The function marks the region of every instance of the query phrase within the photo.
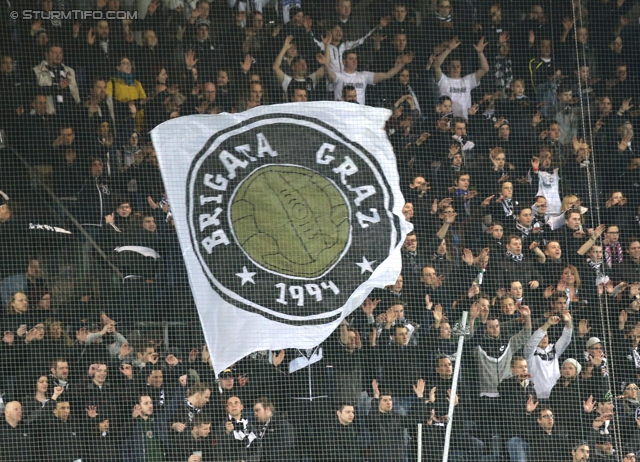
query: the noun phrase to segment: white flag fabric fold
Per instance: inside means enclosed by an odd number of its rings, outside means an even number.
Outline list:
[[[163,123],[151,132],[196,304],[216,373],[254,351],[292,348],[311,349],[325,340],[347,315],[359,307],[373,288],[394,284],[401,270],[400,248],[411,226],[402,215],[404,200],[400,191],[395,155],[383,129],[391,111],[338,102],[310,102],[259,107],[242,113],[183,117]]]

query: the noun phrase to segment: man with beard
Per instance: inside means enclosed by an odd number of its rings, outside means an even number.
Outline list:
[[[560,373],[561,377],[553,388],[551,392],[549,400],[550,406],[553,410],[555,424],[567,429],[576,437],[580,436],[581,420],[583,413],[583,405],[586,406],[589,402],[583,395],[583,391],[579,379],[582,369],[581,363],[570,357],[563,362]],[[587,400],[583,404],[583,399]],[[593,402],[593,396],[590,401]]]
[[[275,407],[271,401],[265,397],[261,397],[257,399],[253,408],[256,421],[256,435],[261,443],[261,462],[281,462],[297,460],[297,454],[295,436],[294,432],[290,424],[284,416],[280,413],[275,411]]]

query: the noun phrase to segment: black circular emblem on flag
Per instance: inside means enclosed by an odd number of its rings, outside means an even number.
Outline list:
[[[374,156],[333,128],[315,119],[287,114],[273,114],[251,119],[213,135],[192,162],[188,178],[187,195],[190,234],[194,250],[214,290],[233,305],[281,322],[297,325],[331,322],[341,316],[341,309],[358,289],[385,260],[401,238],[398,218],[391,213],[394,199],[388,181]]]

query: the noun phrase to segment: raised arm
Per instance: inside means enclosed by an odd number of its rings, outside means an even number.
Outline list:
[[[324,45],[324,54],[320,53],[316,55],[316,58],[319,63],[324,66],[325,77],[331,82],[335,82],[337,77],[335,73],[331,69],[330,65],[331,61],[330,47],[332,36],[330,32],[327,32],[327,34],[321,38]]]
[[[448,44],[446,49],[436,57],[433,63],[433,67],[435,72],[435,80],[437,84],[442,77],[442,72],[441,67],[448,55],[462,43],[455,36]]]
[[[348,41],[344,42],[345,50],[349,50],[361,45],[375,32],[385,27],[389,24],[391,18],[389,16],[381,17],[379,24],[368,32],[365,36],[353,41]]]
[[[562,318],[564,321],[566,323],[561,336],[558,340],[555,345],[558,356],[562,355],[571,342],[573,329],[572,318],[570,312],[566,310],[562,312]]]
[[[489,65],[483,51],[488,43],[489,42],[485,42],[484,37],[482,37],[476,46],[475,44],[474,47],[478,53],[478,57],[480,62],[480,68],[475,72],[476,82],[479,82],[482,78],[489,70]]]
[[[283,45],[277,57],[273,64],[272,68],[277,78],[279,83],[283,82],[285,78],[285,74],[281,69],[281,65],[283,60],[286,53],[292,46],[293,36],[287,36]]]
[[[606,225],[599,225],[594,231],[593,235],[578,249],[577,253],[582,256],[586,255],[591,248],[597,241],[597,240],[606,229]]]
[[[374,74],[374,84],[387,80],[393,77],[402,70],[405,65],[410,63],[415,55],[411,54],[404,54],[397,59],[394,67],[389,70],[389,71],[382,73],[379,72]]]

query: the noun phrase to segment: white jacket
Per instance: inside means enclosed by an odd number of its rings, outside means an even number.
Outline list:
[[[529,372],[533,378],[534,386],[538,399],[548,399],[552,388],[560,378],[560,373],[559,358],[570,344],[572,336],[572,328],[565,327],[561,336],[555,344],[551,343],[544,349],[537,346],[547,333],[540,329],[535,331],[523,348],[523,354],[527,362]]]
[[[33,70],[36,76],[36,85],[42,87],[48,87],[52,86],[52,78],[47,66],[47,60],[41,62],[39,65],[34,67]],[[61,65],[66,73],[66,77],[69,81],[69,90],[76,104],[80,102],[80,98],[74,70],[66,65]],[[47,96],[47,114],[55,114],[55,106],[54,97],[50,95],[51,96]]]

